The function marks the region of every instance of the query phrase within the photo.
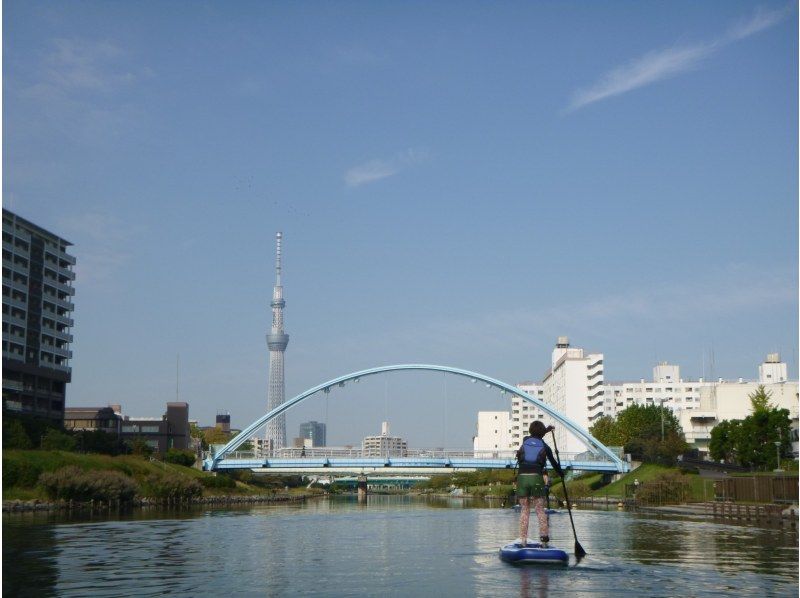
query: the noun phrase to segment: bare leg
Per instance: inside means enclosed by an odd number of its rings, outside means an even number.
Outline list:
[[[533,500],[539,526],[539,532],[540,536],[549,537],[549,527],[548,516],[545,510],[545,497],[534,497]],[[527,528],[527,520],[526,522],[526,530]]]
[[[520,499],[521,510],[520,515],[520,534],[521,542],[523,545],[527,542],[528,534],[530,511],[530,500],[526,497]]]

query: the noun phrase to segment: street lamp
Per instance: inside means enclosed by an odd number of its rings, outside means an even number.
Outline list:
[[[780,455],[780,449],[782,442],[782,436],[781,431],[782,430],[778,429],[779,435],[779,440],[774,442],[776,449],[776,458],[777,458],[776,462],[777,466],[774,472],[783,472],[783,469],[781,468]]]

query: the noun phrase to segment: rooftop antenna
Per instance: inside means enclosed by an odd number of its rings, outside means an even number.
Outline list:
[[[179,352],[176,357],[176,402],[179,402]]]

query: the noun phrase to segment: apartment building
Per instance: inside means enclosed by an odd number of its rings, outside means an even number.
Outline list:
[[[387,456],[392,457],[400,457],[407,456],[408,450],[407,442],[400,437],[391,436],[389,432],[389,422],[382,422],[382,428],[380,436],[368,436],[363,439],[362,444],[362,453],[363,457],[382,457]]]
[[[67,253],[70,242],[3,208],[3,411],[41,417],[60,422],[64,416],[66,386],[71,380],[71,350],[73,321],[71,315],[74,307],[72,302],[75,258]]]

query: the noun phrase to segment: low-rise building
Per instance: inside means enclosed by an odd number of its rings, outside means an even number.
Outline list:
[[[65,429],[77,431],[90,431],[101,430],[115,435],[124,441],[131,441],[140,438],[157,453],[165,453],[169,448],[186,449],[191,447],[188,416],[189,406],[184,402],[168,402],[165,414],[160,418],[144,418],[124,416],[119,405],[112,405],[105,407],[67,407],[64,416]]]

